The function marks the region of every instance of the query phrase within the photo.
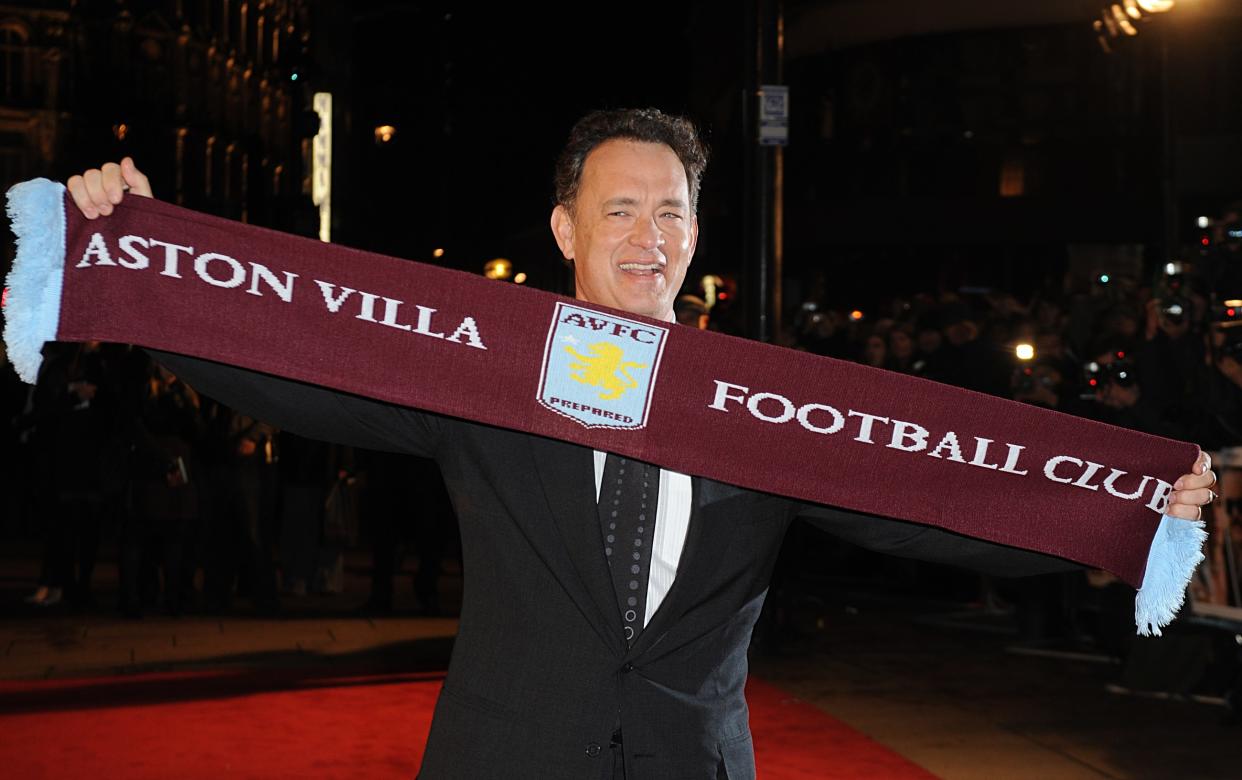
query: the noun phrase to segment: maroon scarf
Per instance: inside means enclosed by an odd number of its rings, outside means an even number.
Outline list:
[[[128,197],[109,218],[86,221],[57,184],[41,180],[15,186],[8,199],[20,254],[8,281],[5,336],[11,358],[25,380],[34,381],[43,341],[107,340],[189,354],[387,401],[625,454],[675,470],[795,498],[926,524],[986,540],[1051,554],[1107,570],[1140,589],[1139,631],[1156,631],[1175,614],[1203,541],[1201,526],[1161,517],[1172,482],[1198,457],[1196,447],[899,374],[675,325],[474,276],[239,224],[149,199]]]

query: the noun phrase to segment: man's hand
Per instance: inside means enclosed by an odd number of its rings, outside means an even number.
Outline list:
[[[154,197],[147,178],[137,169],[132,158],[127,156],[119,163],[107,163],[98,169],[90,169],[79,175],[72,176],[65,185],[85,217],[89,219],[110,215],[115,205],[120,203],[127,192],[144,197]]]
[[[1193,468],[1191,473],[1180,476],[1174,484],[1174,490],[1170,495],[1165,514],[1188,520],[1199,520],[1202,514],[1202,506],[1215,500],[1218,494],[1211,489],[1216,484],[1216,477],[1210,466],[1210,456],[1206,453],[1201,452]]]

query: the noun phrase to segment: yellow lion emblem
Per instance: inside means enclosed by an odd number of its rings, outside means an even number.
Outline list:
[[[570,363],[571,374],[570,378],[579,383],[602,388],[599,397],[603,400],[612,400],[618,398],[626,391],[637,386],[637,382],[629,375],[628,369],[644,369],[647,365],[629,361],[623,361],[624,354],[621,348],[609,342],[598,342],[588,346],[587,350],[592,356],[588,357],[579,353],[572,347],[566,345],[565,350],[577,361]]]

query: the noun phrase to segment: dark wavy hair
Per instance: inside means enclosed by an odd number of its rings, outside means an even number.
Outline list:
[[[591,151],[606,141],[618,139],[665,144],[675,153],[683,165],[688,182],[691,212],[696,213],[701,179],[707,163],[708,151],[693,123],[683,117],[666,114],[654,108],[595,111],[583,117],[572,128],[567,142],[558,159],[554,176],[556,202],[572,211],[576,200],[585,161]]]

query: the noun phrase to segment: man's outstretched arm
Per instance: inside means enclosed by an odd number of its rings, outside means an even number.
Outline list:
[[[816,505],[805,505],[798,515],[826,533],[869,550],[909,558],[967,568],[991,575],[1008,577],[1027,576],[1083,569],[1081,565],[1061,558],[968,537],[935,527]]]
[[[433,456],[441,418],[399,406],[220,363],[150,349],[152,355],[195,389],[245,414],[306,437],[372,449],[407,453],[428,457]],[[110,215],[126,196],[154,197],[150,182],[129,156],[116,163],[108,163],[69,178],[65,187],[87,220]]]

